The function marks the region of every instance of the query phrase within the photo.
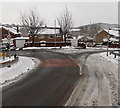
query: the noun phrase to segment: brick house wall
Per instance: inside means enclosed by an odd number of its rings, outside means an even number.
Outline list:
[[[49,34],[45,34],[44,37],[45,38],[43,38],[39,36],[35,36],[34,38],[34,42],[46,41],[47,42],[56,42],[54,41],[59,42],[63,42],[63,37],[61,36],[56,36],[56,37],[52,35],[54,37],[50,38],[49,36],[51,36]],[[32,37],[30,35],[29,41],[32,41]]]
[[[95,36],[94,38],[94,42],[99,43],[103,42],[103,39],[106,37],[108,37],[106,36],[110,34],[108,33],[107,32],[103,30],[104,31],[102,31]]]

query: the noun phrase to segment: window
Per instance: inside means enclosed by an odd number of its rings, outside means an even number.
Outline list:
[[[40,35],[39,38],[44,39],[45,36],[44,35]]]
[[[54,36],[52,35],[47,36],[50,38],[54,38]]]

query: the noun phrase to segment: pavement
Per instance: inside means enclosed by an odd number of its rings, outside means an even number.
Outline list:
[[[77,85],[72,93],[72,94],[65,105],[66,106],[101,106],[99,107],[105,106],[103,107],[112,106],[118,106],[119,101],[118,100],[118,64],[109,61],[104,58],[99,57],[99,55],[93,53],[93,55],[90,55],[90,53],[81,53],[77,54],[72,54],[74,59],[78,61],[77,62],[81,64],[82,70],[83,75],[82,76],[79,80]]]
[[[18,56],[17,58],[11,61],[3,62],[5,63],[0,63],[0,68],[3,67],[1,68],[5,67],[13,65],[13,64],[18,62],[19,58]]]
[[[45,50],[31,50],[33,51],[28,51],[14,52],[12,53],[17,53],[20,55],[35,57],[41,60],[41,65],[40,65],[33,70],[33,72],[29,73],[30,74],[25,77],[24,77],[20,80],[2,89],[2,105],[5,106],[63,106],[67,101],[70,96],[76,85],[77,80],[80,78],[79,71],[79,66],[68,56],[64,54],[61,54],[52,52]]]

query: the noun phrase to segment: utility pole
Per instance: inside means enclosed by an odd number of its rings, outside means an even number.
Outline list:
[[[118,28],[118,33],[119,35],[118,36],[119,37],[118,39],[119,39],[119,42],[118,43],[119,43],[119,45],[120,45],[120,29]],[[118,51],[120,55],[120,50]],[[120,46],[119,46],[120,47]]]
[[[56,47],[56,19],[55,21],[55,49]]]

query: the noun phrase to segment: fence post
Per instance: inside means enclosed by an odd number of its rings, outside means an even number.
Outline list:
[[[110,54],[111,56],[111,51]]]

